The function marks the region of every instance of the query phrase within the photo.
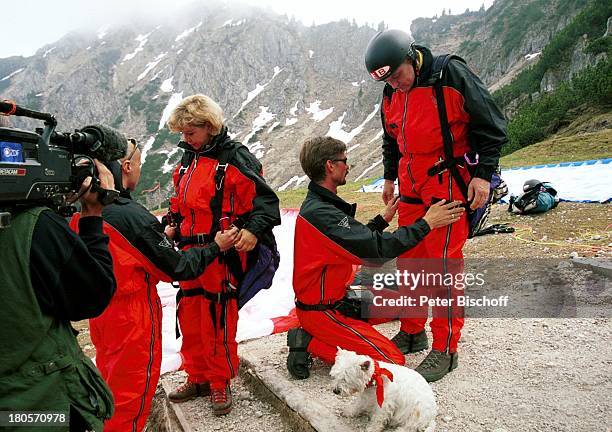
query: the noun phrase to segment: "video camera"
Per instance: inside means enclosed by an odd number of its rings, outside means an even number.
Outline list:
[[[71,133],[59,133],[55,131],[57,124],[55,117],[51,114],[34,111],[18,106],[13,101],[0,101],[0,115],[11,116],[21,116],[44,121],[44,128],[36,128],[36,133],[9,127],[0,127],[0,228],[10,226],[11,212],[20,206],[40,205],[49,207],[63,216],[70,216],[76,209],[67,202],[67,197],[78,192],[82,183],[87,176],[92,176],[92,190],[97,191],[99,200],[105,205],[117,199],[118,191],[101,189],[93,161],[93,157],[106,164],[125,156],[127,145],[125,137],[115,129],[102,125],[90,125]]]

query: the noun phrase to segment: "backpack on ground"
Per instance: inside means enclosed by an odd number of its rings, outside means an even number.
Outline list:
[[[558,206],[559,200],[557,192],[550,183],[533,179],[525,182],[523,186],[523,193],[517,197],[513,196],[510,197],[508,211],[513,213],[522,215],[544,213]]]

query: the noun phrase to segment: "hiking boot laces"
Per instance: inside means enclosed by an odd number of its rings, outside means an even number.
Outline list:
[[[432,350],[430,354],[423,360],[421,367],[424,369],[433,369],[438,368],[440,364],[445,358],[445,353],[434,351]]]
[[[182,393],[188,390],[192,386],[194,386],[194,384],[188,381],[186,381],[174,390],[175,393]]]
[[[211,400],[213,404],[224,404],[228,402],[227,391],[224,389],[215,389],[211,390]]]

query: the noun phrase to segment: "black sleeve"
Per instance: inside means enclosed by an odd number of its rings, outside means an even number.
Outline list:
[[[376,215],[375,217],[368,222],[366,226],[372,231],[377,231],[382,233],[389,225],[381,215]]]
[[[109,303],[116,289],[116,282],[113,274],[112,259],[108,249],[108,237],[102,232],[102,217],[86,217],[79,219],[79,237],[69,228],[66,221],[51,211],[42,211],[33,232],[30,260],[31,281],[42,311],[57,318],[75,321],[95,317],[101,314]]]
[[[475,171],[475,176],[490,181],[493,173],[498,165],[502,146],[508,141],[505,117],[482,82],[469,68],[465,63],[455,60],[451,60],[448,65],[448,72],[447,76],[448,84],[460,91],[465,99],[464,108],[470,117],[469,126],[469,141],[473,150],[478,152],[480,160]]]
[[[131,252],[147,271],[155,275],[158,279],[166,281],[176,281],[193,279],[201,275],[209,264],[218,256],[220,251],[218,245],[212,242],[204,247],[195,247],[185,251],[177,251],[165,235],[163,226],[148,210],[141,205],[131,200],[120,199],[115,203],[104,208],[103,217],[107,224],[114,229],[136,249]]]
[[[392,90],[390,86],[386,84],[384,91],[380,110],[383,133],[383,139],[382,150],[383,156],[384,178],[386,180],[390,180],[395,181],[398,176],[398,167],[400,158],[400,154],[397,142],[387,131],[384,109],[384,99],[392,97]]]
[[[255,187],[255,196],[253,197],[252,208],[249,218],[244,227],[245,228],[260,239],[265,233],[281,223],[279,204],[279,199],[273,190],[266,182],[261,174],[261,165],[249,151],[246,147],[242,146],[238,150],[234,158],[235,164],[244,176],[254,183]]]
[[[334,207],[330,206],[319,210],[316,215],[303,215],[307,220],[334,242],[350,253],[364,260],[386,260],[394,258],[415,246],[430,232],[430,226],[421,218],[409,226],[403,226],[392,233],[373,231],[363,224]]]
[[[214,241],[203,247],[194,247],[184,251],[177,251],[172,244],[168,240],[163,232],[163,227],[159,221],[155,220],[148,223],[144,224],[132,241],[132,243],[152,265],[162,272],[166,277],[160,277],[160,279],[168,281],[178,281],[195,279],[203,273],[207,266],[211,264],[220,252],[219,246]]]

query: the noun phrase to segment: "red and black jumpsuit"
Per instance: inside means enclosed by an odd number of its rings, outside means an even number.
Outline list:
[[[428,176],[428,170],[445,157],[442,134],[434,89],[428,82],[431,72],[433,57],[427,48],[416,46],[423,56],[423,63],[418,71],[414,87],[409,92],[395,91],[388,83],[384,89],[381,110],[383,129],[383,154],[384,176],[386,180],[398,180],[401,199],[398,212],[398,222],[400,226],[407,226],[423,216],[430,205],[438,199],[467,201],[465,197],[448,170],[433,176]],[[468,152],[478,152],[479,162],[470,173],[467,164],[457,167],[466,185],[475,176],[489,181],[498,164],[502,145],[507,141],[506,120],[482,82],[464,63],[452,59],[448,64],[442,79],[447,115],[452,137],[454,157],[461,157]],[[454,271],[462,271],[463,249],[469,230],[466,212],[459,221],[445,227],[433,230],[426,240],[399,258],[432,258],[453,261]],[[455,352],[463,324],[463,310],[435,307],[431,325],[433,336],[433,349],[444,352]],[[420,313],[410,312],[411,318],[402,319],[401,329],[412,335],[423,330],[427,317],[427,310]],[[453,299],[456,295],[453,286],[447,289],[447,296]],[[405,261],[398,261],[398,267],[411,265]]]
[[[117,289],[109,305],[101,315],[89,320],[91,339],[96,349],[96,365],[112,391],[115,403],[115,412],[112,418],[105,423],[105,431],[140,431],[144,429],[160,374],[162,355],[162,309],[156,286],[158,282],[191,279],[198,276],[221,252],[215,243],[183,253],[177,252],[165,236],[160,222],[142,206],[130,199],[129,194],[122,193],[122,197],[103,209],[103,231],[110,237],[109,249],[112,257]],[[71,219],[71,227],[77,231],[79,213]]]
[[[348,287],[353,280],[356,266],[364,264],[365,260],[389,260],[414,247],[429,234],[429,225],[422,219],[407,227],[401,227],[393,233],[382,232],[388,225],[380,215],[365,225],[354,219],[356,208],[325,188],[311,181],[308,193],[297,218],[295,227],[293,285],[296,298],[296,311],[301,325],[313,338],[307,347],[307,351],[329,363],[334,363],[337,347],[363,354],[378,360],[403,365],[405,361],[404,356],[392,342],[366,322],[348,317],[333,308],[326,310],[309,310],[308,306],[333,305],[344,297]]]
[[[171,201],[171,212],[180,215],[180,235],[183,240],[181,248],[185,250],[195,246],[189,239],[213,236],[213,212],[210,205],[215,195],[215,179],[219,150],[239,146],[225,172],[221,216],[229,218],[229,223],[238,223],[257,237],[259,242],[276,225],[280,224],[279,199],[263,178],[261,164],[245,147],[229,138],[225,127],[206,149],[193,154],[189,164],[181,174],[182,164],[174,172],[175,197]],[[183,339],[181,351],[189,381],[197,383],[210,382],[211,389],[223,389],[238,372],[238,361],[236,335],[238,316],[237,299],[228,295],[228,280],[234,286],[238,284],[235,276],[227,262],[227,254],[209,265],[201,277],[181,284],[182,297],[178,305],[178,319]],[[231,252],[244,272],[246,270],[246,253],[237,253],[233,248]],[[191,147],[182,142],[186,152],[194,152]]]

